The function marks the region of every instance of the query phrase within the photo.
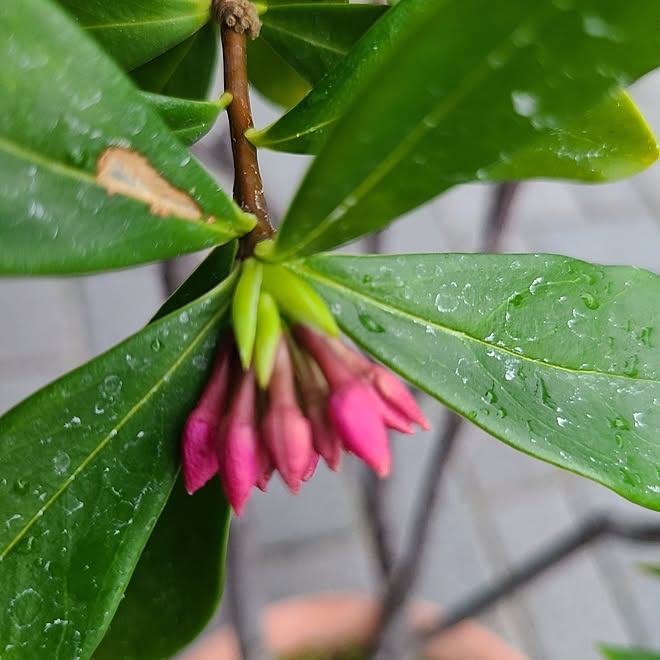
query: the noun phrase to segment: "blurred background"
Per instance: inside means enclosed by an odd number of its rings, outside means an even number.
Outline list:
[[[640,509],[597,485],[523,455],[465,423],[442,485],[423,570],[415,591],[418,596],[448,607],[574,526],[591,512],[606,510],[628,518],[660,522],[660,514]],[[199,255],[172,263],[77,279],[0,279],[0,412],[4,412],[37,389],[140,329],[163,301],[168,287],[185,276],[199,260]],[[660,647],[660,582],[642,575],[636,564],[660,561],[660,549],[606,541],[584,550],[483,616],[483,622],[534,660],[596,660],[595,641]],[[251,553],[255,558],[251,571],[257,600],[267,602],[300,593],[333,590],[376,591],[379,581],[364,515],[360,468],[346,459],[337,476],[322,467],[297,497],[290,496],[276,480],[266,496],[256,492],[251,505]],[[519,186],[500,251],[558,253],[604,264],[632,264],[660,273],[660,165],[636,177],[616,184],[593,186],[538,181]],[[383,252],[467,252],[476,250],[495,189],[488,184],[458,187],[391,226],[380,238]],[[434,428],[431,432],[393,439],[395,463],[387,500],[398,544],[404,538],[423,472],[443,425],[443,407],[425,399],[422,405]],[[282,216],[308,164],[306,157],[264,152],[260,156],[267,197],[274,219]],[[225,117],[194,150],[227,191],[233,187]],[[637,83],[631,92],[656,134],[660,134],[660,75],[655,74]],[[254,97],[255,124],[260,128],[277,118],[277,109]],[[211,628],[227,619],[225,600]],[[358,252],[365,248],[358,242],[345,251]]]

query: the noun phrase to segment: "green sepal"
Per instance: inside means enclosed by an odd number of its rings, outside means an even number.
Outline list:
[[[235,290],[232,305],[232,318],[235,337],[241,361],[243,368],[247,370],[251,363],[256,334],[259,296],[262,284],[262,263],[250,257],[243,262],[239,280]]]
[[[254,351],[254,359],[258,385],[265,390],[270,380],[274,365],[276,353],[282,333],[282,325],[278,308],[274,298],[268,293],[262,291],[259,297],[255,346]]]
[[[335,337],[339,333],[338,327],[330,311],[322,299],[310,285],[286,268],[278,264],[263,263],[263,289],[271,294],[286,317],[294,323],[300,323],[311,326]]]

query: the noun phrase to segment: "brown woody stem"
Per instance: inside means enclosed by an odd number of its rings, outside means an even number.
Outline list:
[[[241,239],[241,256],[246,257],[252,253],[257,243],[273,236],[274,230],[270,222],[259,167],[256,148],[246,139],[245,132],[253,126],[250,102],[247,72],[247,36],[254,38],[259,32],[259,22],[253,5],[247,0],[215,0],[213,7],[214,16],[220,25],[224,67],[225,90],[233,95],[233,99],[227,109],[229,122],[235,173],[234,188],[234,198],[242,209],[256,216],[257,224],[251,233]]]

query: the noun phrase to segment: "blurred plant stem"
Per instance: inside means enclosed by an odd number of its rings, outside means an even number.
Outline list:
[[[370,483],[372,477],[366,477],[364,483],[365,500],[371,515],[370,528],[382,574],[386,577],[381,616],[370,656],[371,660],[406,660],[415,656],[416,649],[407,626],[407,605],[419,575],[430,530],[437,508],[442,479],[446,467],[457,441],[463,419],[452,411],[448,411],[444,426],[430,461],[413,514],[412,529],[400,559],[392,562],[391,540],[393,533],[389,527],[382,500],[387,497],[387,481],[378,488]],[[490,207],[481,232],[480,246],[483,252],[496,252],[506,227],[519,183],[501,183],[494,188]],[[375,234],[370,239],[368,247],[370,253],[382,253],[382,234]]]

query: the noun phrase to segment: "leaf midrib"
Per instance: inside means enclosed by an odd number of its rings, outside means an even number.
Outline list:
[[[202,19],[208,16],[208,12],[196,12],[191,14],[185,14],[169,18],[147,19],[136,21],[130,21],[91,25],[83,25],[82,29],[89,31],[124,28],[137,28],[150,25],[174,23],[185,21],[192,19]]]
[[[415,323],[433,327],[441,332],[458,338],[466,342],[471,342],[487,349],[497,351],[521,361],[532,364],[538,367],[553,368],[574,375],[588,375],[615,378],[635,382],[646,382],[660,385],[660,379],[635,377],[620,373],[578,369],[543,361],[533,357],[515,352],[508,348],[487,342],[464,331],[456,330],[432,320],[422,318],[370,296],[363,291],[354,289],[342,283],[322,275],[318,271],[301,264],[285,264],[289,268],[301,272],[333,289],[348,292],[358,298],[362,298],[370,304],[380,308],[393,315],[407,318]]]
[[[197,336],[177,358],[169,369],[167,369],[159,380],[147,390],[146,394],[130,409],[122,420],[109,431],[97,446],[66,479],[62,485],[34,515],[0,553],[1,562],[24,537],[32,527],[66,491],[69,487],[82,472],[109,444],[112,439],[119,436],[121,430],[143,407],[152,397],[156,395],[162,386],[206,335],[208,331],[228,310],[229,302],[222,304],[218,309],[204,325],[200,330]]]

